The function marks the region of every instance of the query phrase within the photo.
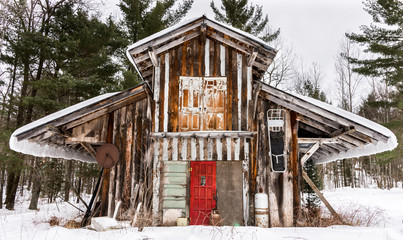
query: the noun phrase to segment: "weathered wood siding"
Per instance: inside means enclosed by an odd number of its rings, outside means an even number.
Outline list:
[[[154,67],[153,87],[155,104],[154,113],[155,132],[180,132],[179,122],[180,102],[179,96],[180,82],[180,76],[195,77],[226,77],[227,81],[227,92],[225,102],[225,131],[249,131],[248,117],[249,101],[251,98],[251,88],[252,74],[251,67],[247,67],[247,56],[235,49],[219,42],[214,39],[200,35],[176,47],[157,55],[159,65]],[[188,160],[192,159],[207,160],[211,157],[214,160],[222,159],[235,160],[241,160],[249,157],[249,143],[237,138],[233,139],[229,138],[224,142],[220,141],[214,142],[203,141],[197,142],[188,141],[182,142],[174,138],[170,144],[168,139],[164,139],[158,146],[154,146],[154,148],[160,150],[159,157],[165,160]],[[210,154],[208,152],[208,146],[212,144],[217,145],[219,149]],[[181,146],[189,146],[186,148],[203,147],[194,153]],[[177,154],[181,149],[185,149],[185,154]],[[229,149],[224,152],[223,149]]]
[[[257,102],[257,115],[256,124],[258,132],[256,162],[256,175],[253,176],[256,182],[256,191],[267,193],[269,198],[269,222],[271,227],[286,226],[286,227],[293,226],[294,216],[294,202],[293,191],[294,187],[293,182],[293,170],[291,164],[291,157],[293,157],[291,148],[293,145],[292,140],[294,136],[292,135],[290,118],[290,111],[286,109],[287,113],[287,128],[285,133],[285,137],[288,141],[287,145],[289,149],[287,156],[287,170],[283,173],[276,173],[271,170],[271,161],[268,154],[269,150],[267,120],[267,110],[272,109],[280,108],[279,106],[274,104],[269,101],[259,98]]]
[[[143,99],[122,107],[114,111],[110,114],[104,115],[89,122],[77,126],[72,129],[72,141],[78,141],[97,142],[99,143],[106,142],[106,131],[109,117],[113,115],[113,138],[112,143],[119,149],[120,157],[117,165],[111,168],[108,192],[108,215],[111,216],[118,201],[122,201],[121,213],[131,214],[128,210],[133,211],[139,201],[150,206],[152,193],[142,194],[143,199],[136,199],[141,195],[140,191],[148,186],[151,188],[152,175],[151,160],[146,158],[150,150],[150,137],[151,127],[149,102],[147,98]]]

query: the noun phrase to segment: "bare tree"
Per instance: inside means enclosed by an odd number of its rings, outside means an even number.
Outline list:
[[[301,59],[301,63],[298,69],[294,73],[293,90],[300,94],[324,101],[327,101],[325,93],[321,89],[321,85],[325,77],[324,69],[317,63],[313,62],[310,67],[306,69]]]
[[[335,67],[337,75],[336,83],[339,90],[338,96],[340,103],[340,107],[348,111],[353,112],[354,105],[354,100],[358,92],[359,87],[361,82],[362,82],[363,76],[353,71],[353,65],[350,60],[352,58],[359,58],[360,54],[360,50],[349,38],[345,37],[340,41],[339,52],[336,58]]]
[[[291,84],[287,84],[293,79],[295,72],[295,63],[296,55],[294,49],[291,45],[288,45],[286,41],[280,36],[275,40],[271,43],[274,48],[278,50],[278,54],[277,55],[269,67],[265,75],[264,80],[268,84],[277,88],[280,87],[286,88]]]

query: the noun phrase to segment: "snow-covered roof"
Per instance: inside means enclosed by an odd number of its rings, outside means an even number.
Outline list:
[[[251,55],[256,52],[254,63],[257,64],[252,64],[260,75],[258,78],[260,79],[269,66],[277,51],[271,47],[264,41],[257,37],[228,25],[209,18],[204,15],[186,20],[165,29],[150,36],[138,41],[127,48],[126,54],[129,60],[137,70],[143,81],[151,81],[151,73],[150,68],[155,65],[156,58],[152,63],[153,58],[165,52],[202,35],[207,38],[212,39],[222,44],[235,49],[247,55]],[[150,52],[153,52],[153,57],[150,56]]]
[[[28,139],[18,140],[17,136],[23,133],[43,125],[49,125],[53,121],[62,117],[70,114],[78,110],[91,105],[115,95],[120,92],[116,92],[114,93],[109,93],[98,96],[79,103],[66,108],[44,117],[19,128],[12,133],[9,143],[10,149],[14,150],[14,151],[39,157],[44,157],[59,158],[79,160],[88,162],[92,162],[94,161],[93,157],[88,154],[74,151],[64,148],[58,147],[54,145],[41,144],[37,142],[29,141]]]
[[[340,135],[340,139],[347,135],[351,139],[359,137],[353,133],[364,135],[368,140],[360,146],[354,147],[343,147],[347,150],[332,153],[334,154],[317,154],[312,155],[315,162],[319,164],[334,161],[341,159],[365,156],[392,150],[397,147],[398,144],[397,139],[393,132],[381,125],[362,117],[334,106],[312,98],[293,93],[288,93],[265,84],[263,84],[262,90],[266,92],[270,95],[269,100],[303,115],[304,119],[313,118],[303,123],[309,125],[309,121],[316,122],[320,119],[324,119],[320,126],[326,126],[330,121],[334,125],[339,124],[342,126],[350,126],[354,127],[354,131],[351,136],[348,134],[344,135]],[[322,146],[331,147],[333,143],[322,143]],[[317,127],[314,123],[311,127],[313,128]],[[348,139],[343,139],[344,142],[348,142]],[[337,144],[344,145],[341,141]]]
[[[215,20],[209,18],[205,15],[202,15],[202,16],[185,20],[172,26],[138,41],[128,46],[127,53],[132,49],[142,45],[162,36],[167,35],[172,32],[180,28],[198,20],[203,19],[203,18],[221,26],[239,34],[248,38],[251,40],[260,44],[265,48],[269,50],[273,50],[275,49],[270,46],[266,43],[266,42],[255,36],[251,34],[238,29],[231,26]]]
[[[19,128],[12,133],[9,142],[10,149],[19,152],[39,157],[45,157],[71,159],[94,163],[95,159],[86,152],[73,147],[69,147],[65,145],[52,142],[50,138],[54,132],[51,131],[80,119],[84,116],[89,121],[99,116],[99,114],[106,114],[114,109],[118,105],[124,106],[124,104],[128,104],[135,99],[141,99],[146,97],[147,85],[141,84],[132,88],[120,92],[108,93],[92,98],[69,107],[56,112]],[[45,133],[49,133],[49,139],[32,139]]]

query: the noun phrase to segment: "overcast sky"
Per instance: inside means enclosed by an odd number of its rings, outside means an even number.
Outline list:
[[[313,62],[315,62],[322,66],[325,73],[325,80],[323,84],[323,88],[329,95],[329,97],[334,97],[331,90],[335,88],[334,83],[336,77],[334,67],[335,57],[338,51],[340,41],[346,32],[359,32],[359,25],[367,25],[371,23],[371,18],[363,9],[362,0],[249,0],[249,2],[255,4],[263,6],[263,11],[269,15],[269,23],[272,28],[280,28],[282,37],[286,40],[288,44],[292,45],[299,58],[303,59],[306,67]],[[215,17],[209,5],[211,0],[195,0],[192,8],[189,12],[186,18],[191,18],[200,16],[204,14],[211,18]],[[112,6],[108,10],[113,16],[119,18],[120,14],[118,8],[113,6],[117,4],[120,0],[108,0]],[[216,5],[220,5],[221,0],[215,0]]]

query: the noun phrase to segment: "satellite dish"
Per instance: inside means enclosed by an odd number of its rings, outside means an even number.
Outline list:
[[[96,159],[99,165],[104,168],[110,168],[117,164],[119,157],[119,152],[118,148],[115,145],[108,143],[101,146],[97,149],[96,155]]]

